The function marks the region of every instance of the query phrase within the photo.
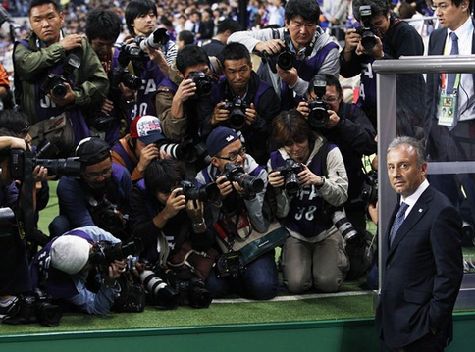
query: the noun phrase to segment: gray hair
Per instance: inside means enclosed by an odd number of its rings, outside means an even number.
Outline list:
[[[415,150],[416,154],[416,161],[419,166],[425,163],[426,161],[424,154],[424,148],[422,143],[418,140],[412,137],[406,136],[400,136],[398,137],[397,137],[389,144],[387,152],[389,153],[391,149],[397,148],[398,147],[402,145],[406,145],[411,147]]]

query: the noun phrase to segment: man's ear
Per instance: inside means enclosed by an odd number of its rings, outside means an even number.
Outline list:
[[[213,156],[212,158],[211,156],[211,164],[217,168],[219,168],[219,162],[217,158]]]

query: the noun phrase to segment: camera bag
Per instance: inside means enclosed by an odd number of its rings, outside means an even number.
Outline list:
[[[178,272],[186,271],[192,273],[204,281],[208,276],[219,253],[214,248],[210,248],[205,251],[198,251],[193,249],[190,241],[185,241],[181,247],[179,248],[177,252],[169,256],[167,263],[168,265],[173,271]]]
[[[29,132],[32,139],[32,144],[36,146],[39,150],[48,143],[49,143],[47,156],[43,154],[40,156],[53,158],[58,157],[69,157],[74,153],[75,143],[75,137],[72,124],[66,113],[62,113],[62,114],[49,119],[40,121],[30,127]]]

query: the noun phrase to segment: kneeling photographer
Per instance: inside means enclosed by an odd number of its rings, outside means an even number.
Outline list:
[[[406,22],[399,20],[391,10],[389,2],[385,0],[353,0],[352,5],[354,17],[360,22],[361,27],[348,29],[345,35],[345,45],[340,55],[341,75],[345,78],[360,75],[360,90],[357,105],[364,110],[375,128],[377,127],[376,75],[372,70],[372,65],[375,60],[386,59],[397,59],[402,56],[422,56],[424,52],[424,47],[422,39],[414,27]],[[422,75],[398,75],[397,80],[398,112],[398,119],[409,119],[408,125],[422,126],[420,116],[424,116],[424,112],[420,110],[423,106],[419,102],[424,101],[425,84]]]
[[[224,75],[217,84],[213,87],[211,99],[215,107],[211,119],[211,126],[224,125],[240,131],[246,143],[249,152],[261,166],[266,164],[269,154],[268,145],[269,131],[272,119],[278,115],[280,104],[279,99],[271,85],[261,80],[252,70],[251,57],[246,47],[239,43],[229,43],[223,50],[221,54],[221,60],[223,67]]]
[[[289,229],[290,235],[283,246],[282,268],[285,282],[290,292],[301,293],[313,288],[321,292],[336,292],[340,289],[348,269],[348,262],[344,247],[344,238],[334,224],[334,213],[333,208],[341,206],[347,199],[348,182],[342,156],[338,147],[329,143],[320,135],[312,130],[307,122],[299,112],[293,110],[281,113],[274,121],[272,140],[279,149],[271,153],[268,167],[270,171],[269,182],[274,189],[278,206],[276,216],[281,219],[281,223]]]
[[[191,182],[184,179],[185,174],[183,165],[177,160],[160,160],[154,159],[145,169],[144,178],[136,183],[130,197],[132,227],[135,235],[142,240],[145,249],[140,255],[140,260],[144,262],[145,269],[140,276],[149,296],[151,303],[167,310],[186,304],[196,308],[206,308],[210,305],[212,298],[204,283],[214,263],[216,252],[212,249],[213,237],[206,225],[204,218],[204,202],[216,201],[219,197],[218,187],[212,183],[202,188],[198,188]]]
[[[212,224],[215,237],[224,255],[225,262],[218,262],[207,281],[207,287],[216,298],[225,296],[232,293],[236,293],[247,298],[263,300],[273,298],[277,293],[278,284],[277,269],[272,248],[244,266],[235,245],[248,239],[257,239],[268,233],[269,223],[263,212],[264,197],[267,181],[267,173],[246,151],[234,129],[223,126],[217,126],[209,135],[206,141],[207,149],[211,157],[211,164],[197,174],[196,179],[199,184],[205,185],[216,181],[221,197],[221,202],[215,203],[208,203],[209,217],[209,224]]]
[[[110,146],[104,141],[96,137],[90,137],[82,140],[77,148],[76,152],[80,165],[80,175],[61,177],[57,190],[60,215],[48,226],[52,236],[58,236],[70,229],[82,226],[98,226],[124,241],[131,235],[128,226],[128,199],[132,184],[128,171],[121,165],[112,162]]]
[[[69,231],[62,235],[51,240],[35,257],[30,267],[30,271],[33,290],[41,290],[54,301],[63,304],[69,304],[89,314],[104,315],[109,313],[116,299],[120,296],[121,287],[117,280],[127,268],[125,258],[108,258],[106,249],[121,242],[111,234],[95,226],[84,226]]]

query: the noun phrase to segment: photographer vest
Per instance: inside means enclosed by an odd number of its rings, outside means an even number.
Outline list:
[[[35,97],[35,116],[33,120],[29,117],[30,121],[34,122],[38,122],[58,116],[65,112],[73,128],[76,144],[82,139],[90,136],[90,131],[81,112],[78,108],[68,108],[56,106],[52,100],[47,96],[48,92],[45,92],[43,86],[46,81],[49,74],[61,75],[65,75],[64,64],[64,60],[57,63],[31,79],[34,83]],[[15,87],[15,94],[16,100],[21,110],[22,94],[23,94],[19,77],[17,73],[14,75]],[[73,89],[77,84],[76,69],[71,76],[65,77]],[[15,43],[15,47],[20,44],[30,50],[34,51],[37,49],[31,47],[29,42],[25,39]]]
[[[282,221],[283,225],[305,237],[314,237],[333,226],[331,218],[331,214],[327,214],[326,209],[328,208],[324,199],[320,196],[318,191],[314,185],[306,186],[300,188],[297,194],[290,198],[290,209],[286,218]],[[324,143],[313,157],[310,162],[306,164],[310,171],[316,175],[327,175],[327,157],[329,152],[337,146],[329,143]],[[272,170],[284,166],[286,158],[285,159],[280,150],[271,153],[270,160]]]

